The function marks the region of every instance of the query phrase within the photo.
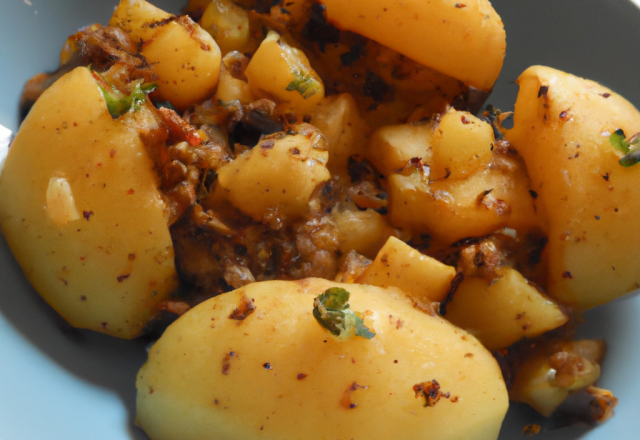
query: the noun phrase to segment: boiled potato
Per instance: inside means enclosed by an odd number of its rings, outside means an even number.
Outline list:
[[[366,135],[369,130],[366,123],[359,114],[355,100],[350,94],[344,93],[338,95],[330,96],[321,100],[311,113],[310,123],[316,127],[326,136],[329,152],[328,167],[332,174],[347,177],[347,166],[349,157],[364,153],[366,142]]]
[[[339,206],[331,211],[331,218],[336,224],[338,231],[337,237],[339,242],[339,249],[344,255],[353,250],[369,258],[374,258],[387,239],[397,233],[389,224],[384,216],[372,209],[361,211],[353,203],[346,206]]]
[[[383,44],[420,63],[457,79],[468,85],[484,91],[490,91],[502,67],[506,47],[504,30],[502,21],[488,0],[473,0],[457,3],[446,0],[425,1],[419,0],[404,0],[400,3],[383,0],[320,0],[326,7],[327,19],[338,28],[354,32]]]
[[[403,169],[412,158],[420,158],[425,163],[429,163],[432,156],[431,141],[434,129],[432,123],[423,123],[418,123],[398,125],[389,125],[376,130],[371,136],[366,150],[365,155],[382,174],[386,176]]]
[[[221,63],[221,53],[219,47],[209,34],[185,16],[172,21],[173,16],[151,5],[144,0],[122,0],[109,23],[127,31],[134,41],[142,41],[141,53],[152,66],[154,72],[158,77],[157,83],[158,88],[152,97],[159,101],[169,101],[178,111],[185,111],[189,106],[199,103],[214,94],[218,81]]]
[[[532,338],[559,327],[568,321],[568,317],[556,303],[527,282],[519,272],[511,268],[503,267],[499,278],[493,282],[477,277],[471,277],[464,279],[453,296],[453,300],[446,307],[446,319],[473,334],[491,351],[506,347],[525,337]]]
[[[245,72],[253,95],[258,97],[270,99],[292,110],[302,114],[308,114],[324,98],[324,85],[317,73],[312,69],[304,52],[290,45],[274,30],[269,32],[254,54]]]
[[[25,120],[12,145],[0,181],[0,225],[9,245],[29,280],[46,301],[72,325],[124,338],[136,337],[156,311],[157,304],[168,296],[177,285],[172,243],[167,224],[166,206],[158,190],[159,180],[137,132],[126,123],[127,115],[115,120],[110,115],[100,90],[88,69],[81,66],[61,78],[40,97]]]
[[[235,207],[259,221],[265,221],[288,218],[294,218],[306,212],[310,196],[317,185],[329,179],[330,175],[326,167],[328,154],[326,150],[324,137],[317,129],[307,124],[294,127],[298,132],[291,134],[279,133],[263,138],[254,148],[243,153],[235,160],[221,167],[218,172],[218,183],[224,195]]]
[[[150,349],[149,358],[138,374],[137,421],[152,439],[301,439],[353,438],[382,439],[496,439],[508,405],[506,388],[496,362],[476,339],[442,319],[420,312],[400,291],[315,279],[276,281],[256,283],[206,301],[179,318]],[[350,308],[364,313],[364,324],[377,334],[371,340],[354,336],[339,340],[316,321],[312,312],[315,297],[331,287],[342,287],[351,293]],[[441,386],[439,402],[427,400],[419,390],[420,384],[433,386],[433,379]],[[246,315],[247,303],[256,309],[243,320],[228,319],[233,316]]]
[[[443,301],[451,287],[451,282],[455,275],[456,271],[454,267],[448,266],[428,256],[422,254],[394,236],[389,238],[374,260],[356,281],[357,283],[374,285],[381,287],[396,287],[401,289],[414,300],[425,305],[435,301]]]
[[[249,18],[247,12],[230,0],[212,0],[205,9],[199,23],[215,40],[220,48],[224,53],[235,50],[239,50],[249,42],[250,33]]]
[[[620,155],[609,142],[609,135],[620,128],[629,136],[640,131],[640,113],[626,100],[610,90],[593,82],[547,67],[535,66],[526,70],[518,80],[520,88],[515,108],[514,127],[505,135],[524,158],[533,188],[537,194],[536,206],[545,223],[544,227],[549,239],[546,249],[548,260],[548,293],[563,302],[582,308],[589,308],[606,302],[640,287],[640,237],[631,231],[640,213],[640,200],[637,196],[637,183],[640,178],[640,166],[624,167],[619,164]]]

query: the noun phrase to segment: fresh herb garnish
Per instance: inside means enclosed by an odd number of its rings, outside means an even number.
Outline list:
[[[93,70],[91,73],[99,80],[98,85],[106,102],[109,113],[115,119],[131,111],[139,110],[140,106],[146,99],[146,95],[157,89],[157,84],[153,83],[149,83],[143,84],[141,79],[136,82],[130,95],[127,95],[121,91],[112,83],[108,79]]]
[[[295,77],[289,84],[286,89],[288,91],[296,91],[300,93],[304,99],[307,99],[314,95],[320,88],[320,83],[314,78],[310,76],[305,75],[301,73],[295,73]]]
[[[314,305],[313,314],[319,324],[330,331],[334,335],[343,338],[347,338],[351,336],[352,327],[356,336],[360,336],[369,339],[375,338],[375,333],[371,331],[364,325],[364,321],[361,314],[350,309],[348,302],[350,294],[346,289],[335,287],[327,290],[314,299]]]
[[[640,162],[640,148],[638,147],[640,144],[640,133],[633,136],[627,141],[624,131],[619,129],[610,135],[609,140],[612,146],[617,150],[626,155],[619,159],[619,164],[625,167],[630,167]]]

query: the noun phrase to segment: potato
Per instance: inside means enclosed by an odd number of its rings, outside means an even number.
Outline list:
[[[137,337],[145,324],[156,312],[156,305],[170,294],[177,285],[172,243],[167,224],[166,206],[158,190],[159,180],[137,132],[126,123],[127,115],[115,120],[110,116],[100,90],[88,69],[80,67],[62,77],[40,97],[25,120],[12,145],[0,181],[0,225],[9,245],[28,278],[44,299],[72,325],[126,338]]]
[[[389,125],[376,130],[371,136],[366,150],[365,155],[381,173],[387,176],[402,169],[413,158],[420,158],[425,163],[429,163],[433,154],[430,145],[433,134],[433,125],[429,122],[398,125]]]
[[[331,211],[331,218],[336,224],[338,231],[337,237],[339,242],[339,249],[344,255],[353,250],[369,258],[374,258],[387,239],[396,233],[394,229],[389,225],[385,217],[372,209],[368,209],[364,211],[359,210],[353,203],[346,207],[339,206]]]
[[[328,156],[324,138],[318,130],[306,123],[292,128],[298,131],[294,134],[278,133],[264,137],[254,148],[243,153],[235,160],[218,169],[218,184],[225,196],[235,207],[259,221],[280,220],[286,218],[294,218],[306,212],[310,196],[318,184],[331,178],[326,166]]]
[[[532,183],[532,188],[538,195],[536,202],[538,211],[545,221],[545,231],[549,238],[546,250],[548,261],[548,292],[550,296],[580,308],[589,308],[606,302],[640,287],[640,236],[631,232],[640,213],[640,200],[637,196],[637,183],[640,178],[640,166],[624,167],[618,163],[620,155],[609,142],[609,135],[619,128],[629,135],[640,131],[640,113],[626,100],[608,89],[597,84],[547,67],[535,66],[526,70],[519,78],[520,89],[515,108],[514,127],[505,135],[524,158]]]
[[[158,88],[152,97],[159,101],[169,101],[179,111],[184,111],[190,106],[210,97],[214,94],[218,81],[221,63],[221,55],[219,47],[210,35],[187,17],[171,21],[172,15],[152,6],[144,0],[122,0],[109,23],[127,31],[134,41],[142,41],[142,54],[152,66],[154,72],[158,77],[157,83]]]
[[[235,50],[239,50],[249,42],[250,33],[249,18],[247,12],[230,0],[212,0],[206,8],[199,22],[202,28],[210,34],[224,53]]]
[[[451,282],[455,275],[456,271],[454,267],[448,266],[428,256],[422,254],[407,244],[395,237],[390,237],[371,264],[355,282],[362,284],[368,284],[383,287],[395,287],[399,288],[409,295],[414,301],[425,304],[436,301],[443,301],[451,287]]]
[[[349,157],[364,153],[366,142],[366,135],[369,131],[368,126],[359,113],[355,101],[351,95],[347,93],[331,96],[321,100],[311,113],[310,123],[319,129],[326,136],[329,152],[328,167],[332,174],[347,177],[347,166]]]
[[[453,296],[453,300],[447,305],[445,318],[457,326],[465,329],[475,336],[491,351],[506,347],[525,337],[532,338],[559,327],[568,321],[568,317],[556,303],[528,283],[519,272],[511,268],[504,267],[500,277],[492,283],[483,278],[471,277],[464,279]]]
[[[492,159],[492,154],[494,138],[492,127],[487,123],[466,112],[455,110],[451,108],[440,120],[431,140],[432,146],[432,157],[428,162],[431,168],[430,180],[446,179],[462,179],[487,168]]]
[[[270,99],[290,109],[307,115],[324,98],[324,86],[321,79],[311,67],[305,54],[300,50],[290,45],[276,31],[270,31],[262,42],[253,56],[245,72],[253,95],[258,97]]]
[[[296,281],[275,281],[256,283],[206,301],[179,318],[150,349],[149,358],[138,374],[137,421],[154,440],[169,439],[323,439],[350,438],[383,439],[496,439],[508,405],[506,388],[496,362],[475,338],[438,317],[433,317],[413,308],[411,302],[399,291],[314,279]],[[312,311],[315,297],[330,287],[343,287],[351,293],[350,304],[353,310],[366,313],[365,322],[377,335],[371,340],[353,336],[344,340],[335,338],[313,318]],[[414,386],[436,379],[445,395],[431,407],[425,407],[426,397],[414,391]],[[256,310],[242,321],[229,319],[231,314],[240,315],[248,300]]]
[[[248,83],[242,79],[234,78],[226,66],[223,59],[219,79],[214,102],[228,102],[237,100],[244,105],[251,103],[255,99],[252,95]]]
[[[424,1],[420,0],[404,0],[400,2],[391,2],[383,0],[320,0],[325,5],[328,20],[338,28],[358,33],[393,49],[417,62],[460,80],[467,85],[487,92],[491,89],[501,70],[506,47],[503,23],[488,0],[473,0],[457,3],[445,0]]]
[[[406,228],[413,234],[427,233],[443,244],[449,244],[468,237],[478,237],[488,234],[504,227],[509,227],[524,232],[536,227],[538,221],[534,209],[531,196],[528,192],[529,182],[523,169],[515,164],[512,170],[488,169],[475,173],[465,180],[452,180],[446,179],[428,183],[420,170],[414,169],[409,175],[391,174],[388,179],[389,185],[389,212],[393,226]]]

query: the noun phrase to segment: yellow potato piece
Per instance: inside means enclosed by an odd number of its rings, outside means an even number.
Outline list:
[[[383,287],[395,287],[399,288],[409,295],[413,300],[425,304],[436,301],[443,301],[451,287],[451,282],[455,275],[456,271],[454,267],[448,266],[428,256],[424,255],[407,244],[395,237],[390,237],[371,264],[355,282],[362,284],[368,284]]]
[[[518,271],[505,267],[502,276],[491,284],[485,279],[472,277],[465,279],[454,294],[452,302],[447,305],[445,318],[454,324],[472,333],[491,351],[506,347],[525,337],[532,338],[540,335],[545,332],[559,327],[568,321],[568,317],[555,302],[529,284]]]
[[[156,23],[171,19],[172,15],[144,0],[121,0],[114,12],[109,22],[109,26],[113,26],[118,27],[128,33],[134,42],[145,41],[151,39],[159,27]]]
[[[535,66],[526,70],[519,78],[520,91],[516,102],[513,129],[508,131],[506,136],[525,160],[533,189],[538,195],[536,202],[539,214],[545,219],[545,231],[550,239],[545,250],[548,257],[548,292],[550,296],[578,307],[587,308],[602,304],[640,287],[640,236],[633,231],[640,214],[640,200],[637,196],[637,183],[640,179],[640,166],[624,167],[618,163],[620,155],[609,142],[609,135],[617,129],[623,129],[628,137],[640,131],[640,113],[626,100],[610,90],[593,82],[547,67]]]
[[[224,195],[235,207],[259,221],[265,221],[298,217],[306,212],[309,199],[316,186],[330,178],[326,165],[328,155],[323,135],[311,125],[303,124],[296,127],[297,133],[289,134],[279,133],[263,138],[254,148],[243,153],[235,160],[220,168],[218,172],[218,183]]]
[[[136,337],[156,311],[156,307],[177,285],[172,243],[169,233],[164,203],[158,190],[158,177],[137,132],[124,123],[125,116],[113,121],[97,84],[88,69],[80,67],[61,78],[40,97],[23,123],[11,147],[0,181],[0,225],[9,245],[27,277],[42,297],[73,326],[90,329],[124,338]]]
[[[476,339],[442,319],[422,313],[399,291],[368,286],[348,285],[320,279],[308,279],[299,281],[275,281],[255,283],[204,302],[179,318],[150,350],[148,360],[137,375],[137,421],[153,440],[172,439],[249,439],[264,438],[281,440],[355,438],[376,439],[465,440],[496,439],[508,405],[506,388],[496,361]],[[314,297],[332,287],[343,287],[351,293],[350,304],[353,310],[367,312],[364,323],[377,333],[371,341],[358,336],[339,341],[319,324],[312,315]],[[451,393],[430,407],[425,407],[426,399],[414,392],[413,386],[436,379],[443,393]],[[256,310],[242,321],[228,318],[249,300]]]
[[[414,123],[401,125],[389,125],[376,130],[371,136],[365,155],[381,173],[386,176],[403,169],[412,158],[420,158],[425,163],[429,163],[433,154],[430,145],[433,134],[433,127],[431,123]]]
[[[488,0],[471,0],[460,3],[448,0],[407,0],[399,1],[377,0],[320,0],[325,4],[328,21],[341,29],[355,32],[391,48],[419,63],[460,80],[467,85],[481,90],[490,91],[500,72],[506,50],[505,33],[502,21]]]

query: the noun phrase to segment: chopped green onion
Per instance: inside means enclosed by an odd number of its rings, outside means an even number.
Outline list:
[[[320,87],[319,82],[314,78],[310,76],[306,76],[300,73],[296,73],[294,78],[289,84],[286,89],[288,91],[296,91],[300,93],[304,99],[307,99],[315,94]]]
[[[621,129],[619,129],[610,135],[609,140],[611,144],[616,150],[620,151],[625,154],[628,154],[630,149],[630,144],[626,140],[625,132]]]
[[[372,339],[376,334],[364,325],[364,321],[361,314],[350,309],[348,302],[350,295],[348,291],[342,288],[334,287],[327,290],[314,299],[314,304],[313,315],[320,325],[329,330],[331,334],[343,338],[348,338],[352,334],[351,329],[354,329],[355,336],[359,336],[368,339]]]
[[[153,83],[142,84],[142,80],[138,80],[135,84],[131,94],[127,95],[115,87],[108,79],[96,72],[92,70],[93,75],[97,75],[104,81],[99,81],[98,84],[107,105],[108,110],[112,117],[115,119],[131,111],[135,111],[139,109],[141,104],[146,100],[146,95],[157,89],[157,84]]]
[[[619,164],[626,168],[640,163],[640,135],[636,134],[627,141],[624,131],[621,129],[617,129],[614,133],[610,135],[609,139],[612,146],[626,155],[619,159]]]

